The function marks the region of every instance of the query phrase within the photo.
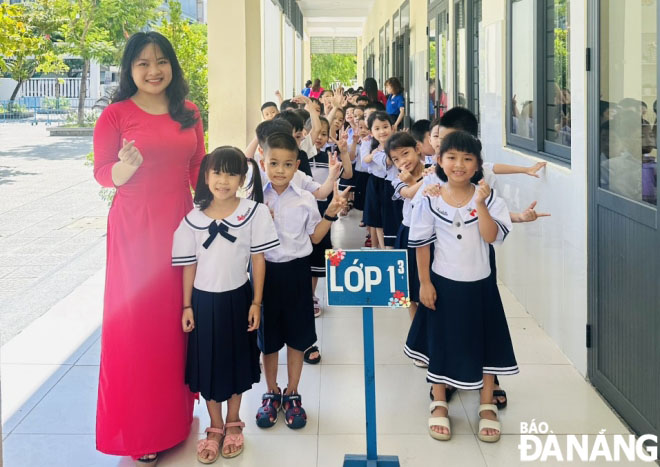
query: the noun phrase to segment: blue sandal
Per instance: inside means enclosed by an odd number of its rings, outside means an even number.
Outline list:
[[[303,428],[306,424],[307,416],[302,404],[301,394],[284,394],[282,400],[282,408],[285,413],[285,422],[290,429],[298,429]]]
[[[278,388],[279,393],[269,392],[262,395],[262,405],[258,410],[256,417],[257,426],[261,428],[270,428],[276,424],[278,415],[278,411],[282,405],[282,391]]]

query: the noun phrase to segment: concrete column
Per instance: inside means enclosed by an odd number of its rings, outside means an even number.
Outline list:
[[[311,48],[309,36],[305,33],[303,41],[303,84],[308,80],[314,81],[315,77],[311,74]]]
[[[233,2],[208,1],[208,59],[209,125],[209,151],[220,145],[233,145],[243,149],[254,136],[254,129],[261,120],[260,115],[262,79],[263,74],[261,56],[262,33],[261,28],[261,0],[245,0]]]

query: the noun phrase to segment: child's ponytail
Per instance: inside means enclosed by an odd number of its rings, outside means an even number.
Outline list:
[[[194,203],[199,206],[202,210],[207,208],[213,198],[213,196],[206,182],[206,175],[208,168],[208,162],[210,158],[210,154],[206,154],[203,158],[200,166],[194,197]]]
[[[263,203],[263,189],[259,166],[257,162],[253,159],[247,158],[248,164],[252,166],[252,175],[251,180],[249,184],[246,188],[251,191],[251,199],[259,203]]]

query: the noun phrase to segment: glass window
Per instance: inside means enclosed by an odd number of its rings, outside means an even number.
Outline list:
[[[407,2],[401,7],[400,14],[400,20],[401,24],[400,28],[402,32],[406,27],[409,27],[410,21],[410,6],[408,2]]]
[[[511,0],[511,22],[510,26],[511,36],[511,86],[510,95],[511,99],[510,132],[520,137],[532,140],[534,139],[534,94],[535,88],[534,83],[535,33],[534,0]]]
[[[433,15],[429,21],[429,38],[428,55],[429,61],[428,66],[429,108],[428,110],[429,120],[433,120],[436,115],[437,96],[436,83],[438,68],[438,53],[436,39],[436,32],[437,18]]]
[[[467,107],[467,46],[465,0],[458,0],[455,4],[455,61],[455,106]]]
[[[385,76],[385,29],[386,28],[382,27],[379,33],[379,82],[384,82]]]
[[[438,50],[439,54],[438,63],[438,87],[437,92],[439,103],[438,117],[443,116],[448,107],[448,94],[449,69],[448,64],[449,48],[448,44],[449,40],[448,21],[448,14],[446,10],[443,10],[438,17]]]
[[[393,26],[394,32],[393,30],[393,35],[395,38],[399,35],[400,29],[400,21],[399,10],[398,10],[394,13],[393,18]]]
[[[388,79],[390,75],[390,25],[389,20],[385,25],[384,29],[385,31],[384,39],[385,43],[385,79]]]
[[[603,0],[600,4],[600,123],[599,141],[600,187],[630,199],[653,205],[657,204],[657,30],[657,0],[627,0],[626,2]]]
[[[570,59],[569,8],[570,4],[568,0],[545,0],[546,7],[545,48],[546,60],[545,77],[546,91],[545,102],[545,138],[547,142],[569,147],[571,143],[571,104],[570,81]],[[555,152],[546,144],[545,148],[547,152]]]

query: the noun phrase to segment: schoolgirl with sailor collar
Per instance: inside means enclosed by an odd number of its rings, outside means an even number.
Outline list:
[[[184,217],[174,234],[172,250],[172,266],[183,267],[183,299],[182,326],[184,332],[189,333],[186,360],[185,382],[192,392],[200,392],[206,401],[212,424],[206,431],[208,437],[199,441],[197,452],[199,462],[211,463],[219,456],[218,447],[225,429],[227,434],[222,445],[222,457],[235,457],[243,451],[243,423],[238,417],[242,393],[250,389],[260,378],[259,355],[257,340],[265,273],[264,253],[279,247],[280,242],[267,206],[250,199],[240,198],[236,195],[248,173],[248,164],[252,164],[254,173],[258,174],[255,160],[249,162],[238,148],[223,146],[206,155],[202,162],[195,193],[195,208]],[[260,180],[257,175],[253,181],[255,199],[260,200],[262,192]],[[222,404],[227,400],[227,419],[222,421]],[[252,280],[247,274],[249,263],[252,267]]]
[[[413,209],[408,245],[417,249],[418,270],[420,282],[420,305],[409,331],[404,351],[410,358],[428,364],[427,381],[433,384],[432,393],[434,400],[431,409],[434,416],[429,421],[430,435],[437,439],[448,440],[451,432],[447,415],[445,385],[467,390],[482,388],[478,439],[491,442],[499,439],[501,426],[497,420],[497,407],[491,404],[493,397],[494,375],[515,374],[519,372],[500,296],[495,281],[490,279],[489,243],[499,243],[507,237],[511,229],[511,218],[505,203],[482,179],[481,143],[469,133],[457,130],[443,139],[436,170],[440,178],[446,180],[441,197],[424,197]],[[434,245],[434,258],[429,272],[430,244]]]
[[[184,217],[175,233],[173,246],[172,261],[173,266],[197,265],[194,285],[196,289],[211,292],[223,292],[236,289],[245,283],[247,279],[246,266],[249,262],[251,254],[268,252],[281,245],[267,206],[248,199],[241,199],[235,212],[227,218],[220,220],[211,219],[197,206]]]

